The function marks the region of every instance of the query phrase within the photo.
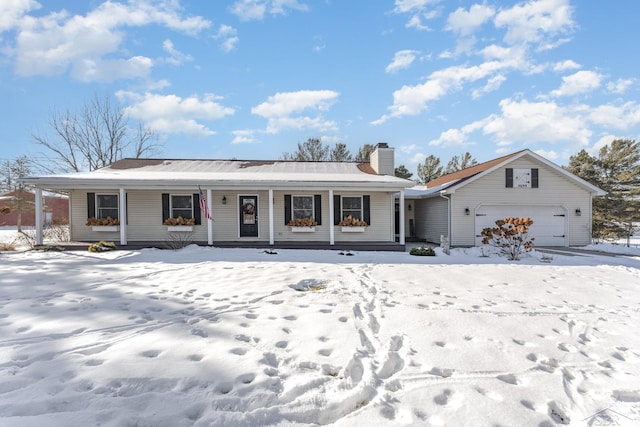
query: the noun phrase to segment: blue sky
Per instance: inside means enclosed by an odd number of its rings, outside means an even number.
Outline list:
[[[113,96],[133,117],[154,129],[162,148],[157,157],[198,158],[276,159],[309,138],[318,137],[328,144],[345,143],[353,154],[365,143],[387,142],[396,149],[396,162],[415,172],[416,165],[431,153],[444,161],[468,151],[481,162],[527,147],[561,165],[582,148],[594,152],[614,138],[638,139],[640,122],[638,50],[640,2],[633,0],[594,1],[560,0],[499,1],[431,0],[322,1],[290,0],[188,1],[175,0],[67,1],[3,0],[0,4],[0,161],[23,155],[39,157],[42,149],[33,142],[32,134],[50,132],[48,122],[53,110],[75,110],[95,94]]]

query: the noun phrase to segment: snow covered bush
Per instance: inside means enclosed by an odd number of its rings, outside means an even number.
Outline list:
[[[419,247],[415,247],[410,250],[410,255],[419,256],[435,256],[436,254],[433,248],[429,247],[421,246]]]
[[[99,242],[92,244],[87,248],[91,252],[102,252],[114,250],[116,249],[116,245],[112,242],[100,241]]]
[[[510,217],[495,221],[496,227],[489,227],[485,228],[481,231],[482,243],[486,245],[488,244],[495,247],[499,248],[501,254],[506,255],[508,260],[519,260],[522,253],[530,251],[533,247],[534,237],[528,238],[528,231],[533,222],[530,218],[517,218]]]

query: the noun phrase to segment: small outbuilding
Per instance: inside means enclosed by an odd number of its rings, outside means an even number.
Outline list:
[[[532,151],[527,149],[442,176],[424,185],[406,190],[404,206],[407,236],[429,242],[440,243],[441,236],[448,237],[451,246],[477,246],[481,244],[481,232],[483,228],[495,226],[495,221],[507,217],[530,217],[533,221],[529,235],[535,238],[535,246],[581,246],[591,243],[592,227],[592,197],[605,195],[604,191],[571,173]]]

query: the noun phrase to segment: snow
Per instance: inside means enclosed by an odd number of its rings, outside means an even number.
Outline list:
[[[91,253],[87,251],[44,252],[30,251],[0,253],[0,426],[135,426],[369,425],[374,426],[421,425],[638,425],[640,416],[640,249],[631,255],[547,254],[535,251],[516,263],[494,255],[483,257],[480,249],[453,249],[449,257],[437,249],[436,257],[415,257],[405,253],[319,251],[238,249],[190,246],[179,251],[149,249]]]

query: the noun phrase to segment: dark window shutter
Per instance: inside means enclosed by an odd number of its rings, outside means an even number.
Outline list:
[[[288,225],[292,218],[292,196],[290,195],[284,195],[284,221],[285,225]]]
[[[506,188],[513,188],[513,169],[511,168],[506,168]]]
[[[87,193],[87,218],[89,218],[96,217],[95,194],[96,193]]]
[[[125,211],[126,216],[125,220],[125,224],[128,224],[128,217],[129,213],[128,202],[128,193],[125,193],[125,207],[126,213]]]
[[[537,168],[533,168],[534,169],[531,169],[532,184],[532,188],[538,188],[539,186],[539,175],[538,170]]]
[[[200,198],[198,193],[194,193],[193,196],[193,211],[195,223],[196,225],[200,225],[201,223],[201,215],[200,202]]]
[[[334,225],[338,225],[342,219],[341,216],[341,197],[338,195],[334,195]]]
[[[321,199],[321,195],[314,195],[314,218],[317,223],[317,225],[322,225],[322,214]]]
[[[165,220],[171,217],[170,211],[169,194],[167,193],[162,193],[162,222],[164,223]]]
[[[369,225],[371,225],[370,210],[370,196],[368,195],[364,195],[363,198],[363,220]]]

